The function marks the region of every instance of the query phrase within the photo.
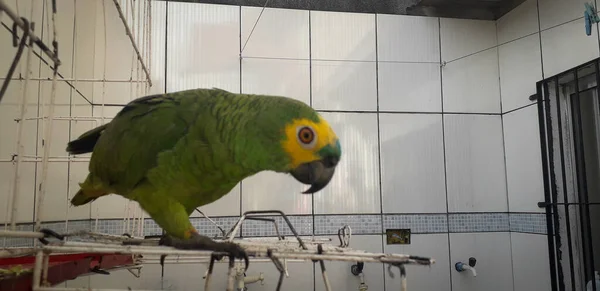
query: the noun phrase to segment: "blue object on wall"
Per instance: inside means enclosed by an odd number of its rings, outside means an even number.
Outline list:
[[[586,35],[590,36],[591,35],[592,25],[593,24],[600,22],[600,19],[597,14],[593,6],[594,5],[588,4],[590,3],[585,3],[585,8],[584,17],[585,21]]]

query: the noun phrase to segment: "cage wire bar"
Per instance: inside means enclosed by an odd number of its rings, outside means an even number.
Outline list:
[[[593,90],[597,93],[596,98],[600,98],[600,58],[599,58],[547,78],[537,83],[537,104],[540,135],[545,201],[537,203],[540,208],[545,208],[546,216],[549,258],[549,269],[551,277],[551,287],[553,291],[576,290],[587,282],[591,282],[591,290],[600,290],[600,286],[596,286],[594,275],[594,251],[591,230],[590,205],[600,205],[600,202],[589,202],[588,197],[587,181],[582,134],[580,107],[580,93],[589,90]],[[585,76],[580,76],[580,71],[586,68],[594,68],[587,76],[593,76],[595,84],[589,88],[580,90],[580,82]],[[562,248],[565,240],[567,245],[569,276],[570,286],[566,287],[564,270]],[[574,167],[575,177],[571,177],[574,189],[569,190],[567,183],[567,149],[571,152],[572,158],[568,167]],[[573,77],[573,92],[562,92],[560,85],[560,80],[566,77]],[[575,265],[575,259],[580,260],[583,267],[583,284],[577,284]],[[578,237],[575,229],[571,229],[571,221],[575,217],[575,223],[582,230]],[[565,222],[566,237],[561,231],[561,219]],[[572,136],[563,133],[564,130],[572,130]],[[575,246],[579,247],[581,253],[575,254]],[[576,244],[573,239],[579,239],[580,244]],[[565,103],[566,108],[562,108],[561,101]],[[558,185],[563,193],[560,197]],[[566,146],[571,144],[572,149]],[[569,194],[574,196],[569,199]]]
[[[247,211],[238,220],[221,238],[216,238],[215,241],[228,241],[237,243],[245,249],[252,261],[272,262],[279,272],[279,277],[276,290],[281,290],[284,277],[288,276],[287,267],[287,261],[301,262],[311,261],[319,263],[323,279],[327,291],[332,291],[326,270],[324,261],[359,262],[381,263],[388,264],[388,271],[391,277],[396,277],[390,268],[395,266],[400,270],[401,290],[407,291],[406,265],[430,266],[435,263],[434,259],[425,257],[400,254],[373,253],[351,249],[349,245],[351,237],[351,230],[349,226],[342,227],[338,233],[339,245],[329,244],[326,240],[310,239],[306,240],[301,238],[285,214],[277,210],[267,210],[263,211]],[[136,289],[99,289],[54,287],[42,286],[48,271],[48,257],[53,253],[94,253],[98,254],[107,253],[125,254],[134,256],[145,255],[161,256],[159,264],[164,265],[166,256],[182,256],[167,262],[172,263],[209,263],[208,269],[205,275],[205,291],[211,290],[210,285],[214,264],[218,260],[216,256],[228,254],[208,251],[182,250],[157,245],[159,240],[147,237],[143,239],[95,233],[87,231],[59,234],[47,229],[42,229],[38,232],[24,231],[3,231],[0,235],[14,237],[26,237],[40,240],[44,245],[30,250],[36,254],[35,265],[33,275],[33,291],[68,290],[138,290]],[[244,220],[257,220],[272,221],[275,225],[277,236],[273,238],[245,238],[235,239]],[[295,239],[287,240],[280,234],[274,219],[262,217],[269,214],[275,214],[281,216],[293,234]],[[227,291],[234,291],[235,277],[237,273],[235,260],[230,259],[228,263]],[[87,237],[90,241],[68,241],[68,237]],[[157,263],[156,260],[149,259],[147,263]],[[138,259],[137,263],[146,262],[146,259]]]
[[[218,255],[228,255],[205,251],[181,250],[157,245],[157,240],[147,237],[139,238],[134,235],[143,237],[144,213],[138,208],[130,218],[131,204],[125,206],[126,215],[123,221],[123,232],[133,230],[133,236],[117,236],[98,233],[90,230],[59,234],[51,230],[42,228],[43,207],[48,176],[48,162],[56,161],[79,162],[87,162],[90,158],[73,156],[52,157],[50,151],[54,120],[83,121],[92,121],[95,125],[104,123],[105,87],[106,82],[127,82],[136,84],[136,95],[146,93],[152,84],[149,69],[144,62],[151,60],[151,1],[139,1],[125,0],[125,11],[117,0],[113,1],[135,53],[132,57],[131,80],[110,80],[106,78],[106,53],[107,49],[106,8],[104,0],[102,4],[104,23],[104,70],[102,79],[78,79],[74,70],[72,79],[64,78],[58,72],[59,65],[56,21],[57,13],[56,0],[44,3],[51,5],[53,52],[34,33],[34,25],[10,10],[4,0],[0,0],[0,18],[6,12],[16,25],[25,30],[20,43],[28,43],[25,75],[20,117],[17,121],[17,152],[10,161],[15,163],[14,184],[11,194],[10,229],[0,231],[0,237],[34,239],[33,247],[0,249],[0,258],[36,254],[32,280],[33,291],[52,290],[111,290],[103,289],[48,287],[47,281],[51,254],[86,253],[102,253],[127,254],[137,258],[134,265],[123,267],[129,269],[140,268],[137,263],[208,263],[209,267],[205,276],[205,286],[207,291]],[[401,290],[406,290],[406,265],[420,265],[429,266],[436,261],[430,258],[398,254],[371,253],[349,249],[351,230],[347,225],[338,231],[339,247],[314,238],[304,240],[300,237],[285,214],[280,211],[248,211],[243,214],[227,233],[217,225],[223,236],[214,240],[235,242],[241,245],[249,254],[252,261],[272,262],[280,273],[277,290],[281,289],[284,277],[288,276],[287,261],[300,262],[310,261],[319,263],[326,290],[331,290],[324,261],[367,262],[377,262],[389,265],[390,276],[394,277],[390,267],[396,267],[400,270]],[[79,116],[55,116],[56,90],[59,75],[62,81],[73,81],[75,85],[68,84],[75,90],[77,82],[103,82],[101,104],[94,103],[83,97],[92,105],[101,106],[101,117]],[[16,231],[16,219],[20,182],[19,167],[25,161],[42,162],[42,177],[35,212],[35,231]],[[41,117],[26,118],[28,86],[29,80],[43,80],[31,76],[31,59],[34,53],[32,44],[37,44],[52,61],[53,65],[46,63],[53,71],[50,99],[44,105],[48,105],[48,114]],[[43,156],[24,154],[22,139],[24,121],[43,121]],[[244,220],[256,220],[272,222],[277,234],[276,238],[236,238]],[[267,213],[281,216],[296,239],[288,241],[280,232],[275,219],[264,217]],[[230,259],[227,280],[227,290],[234,290],[235,261]],[[139,260],[138,255],[161,255],[160,259]],[[136,44],[141,40],[146,46],[142,52]],[[91,241],[73,241],[69,238],[86,238]],[[3,79],[6,84],[14,79],[10,75]],[[146,80],[140,80],[140,69],[146,75]],[[203,216],[216,225],[214,221],[198,210]],[[47,240],[52,237],[59,240],[53,242]],[[165,256],[177,256],[174,260]],[[133,97],[133,84],[130,88]],[[43,61],[43,56],[36,54]],[[78,53],[75,47],[73,54]],[[145,83],[144,88],[139,85]]]
[[[93,121],[96,127],[98,122],[103,123],[105,119],[104,108],[104,100],[100,104],[94,104],[68,81],[80,82],[103,82],[102,99],[105,97],[105,82],[125,82],[137,84],[137,96],[148,92],[148,88],[152,85],[151,78],[145,62],[150,63],[151,57],[150,51],[151,45],[147,36],[151,31],[145,27],[142,34],[136,34],[136,28],[130,29],[126,18],[117,0],[112,1],[125,28],[126,33],[132,45],[134,52],[132,60],[131,76],[129,80],[106,79],[106,56],[103,79],[77,79],[74,71],[74,78],[64,78],[58,72],[58,67],[61,63],[58,59],[58,44],[56,40],[57,31],[55,22],[56,12],[56,0],[52,1],[52,27],[52,31],[54,51],[50,51],[44,43],[33,33],[34,23],[29,24],[26,18],[18,18],[18,14],[14,12],[1,0],[0,11],[8,10],[7,14],[16,20],[12,31],[14,40],[18,38],[16,30],[17,26],[27,28],[21,38],[21,44],[17,55],[14,60],[8,75],[4,79],[2,90],[5,90],[11,80],[24,80],[23,98],[21,100],[20,118],[16,119],[17,125],[17,151],[9,160],[3,159],[2,161],[15,163],[13,185],[9,200],[12,206],[8,210],[10,218],[10,228],[14,230],[16,226],[16,220],[18,200],[18,195],[20,188],[20,174],[22,162],[42,162],[42,179],[37,197],[35,227],[40,228],[43,200],[45,196],[48,168],[48,162],[61,161],[74,162],[82,162],[89,161],[89,158],[83,158],[71,155],[65,156],[51,157],[49,151],[52,140],[51,134],[55,120],[81,121]],[[25,118],[27,109],[28,85],[30,80],[49,80],[50,78],[36,78],[31,76],[30,69],[32,52],[45,62],[42,56],[32,51],[32,43],[38,44],[54,63],[54,67],[46,62],[54,72],[52,80],[52,89],[48,106],[48,112],[47,116],[31,118]],[[61,81],[67,82],[71,88],[75,89],[90,105],[102,105],[101,117],[63,116],[55,117],[54,113],[57,75],[61,76]],[[42,141],[43,151],[41,156],[24,153],[22,141],[24,121],[43,120],[42,127],[44,134]],[[144,11],[141,11],[140,1],[135,1],[138,5],[136,12],[132,3],[131,10],[132,25],[135,25],[135,14],[138,13],[138,29],[142,23],[139,15],[143,13],[145,23],[151,23],[151,4],[144,0]],[[26,40],[29,42],[26,64],[27,72],[24,77],[12,78],[12,73],[16,67]],[[105,34],[104,47],[105,56],[107,47],[106,28],[106,13],[104,9],[104,28]],[[136,43],[140,39],[145,40],[143,56]],[[146,75],[146,80],[138,80],[140,64]],[[137,219],[143,219],[143,213],[138,217],[134,217],[133,222]],[[136,68],[136,79],[133,78],[134,64]],[[130,209],[126,209],[126,216],[129,220]],[[140,89],[139,83],[145,83],[144,89]],[[139,222],[141,232],[143,229],[143,223]],[[72,54],[77,54],[76,45]],[[122,0],[128,3],[132,0]],[[69,224],[66,219],[65,224]],[[74,36],[75,42],[76,32]]]

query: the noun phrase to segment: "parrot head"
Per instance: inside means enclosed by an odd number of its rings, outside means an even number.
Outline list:
[[[301,193],[308,194],[312,194],[321,190],[331,181],[341,156],[341,148],[339,140],[335,133],[325,119],[315,112],[311,118],[296,118],[285,125],[285,138],[282,145],[290,159],[290,164],[288,172],[297,180],[304,184],[311,185],[311,188]]]

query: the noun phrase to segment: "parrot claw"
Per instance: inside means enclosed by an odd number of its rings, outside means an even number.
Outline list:
[[[237,244],[230,242],[217,242],[206,236],[200,235],[195,235],[188,239],[180,239],[165,235],[159,240],[159,245],[169,246],[177,249],[196,250],[205,250],[220,253],[226,253],[230,258],[230,260],[237,259],[244,259],[245,263],[245,270],[247,270],[249,265],[249,257],[245,250]],[[224,255],[215,254],[216,260],[221,260]]]

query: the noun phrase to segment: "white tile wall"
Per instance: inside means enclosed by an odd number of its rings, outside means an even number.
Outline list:
[[[43,199],[43,207],[41,217],[41,221],[63,221],[67,219],[67,209],[69,206],[67,199],[68,175],[68,162],[49,162],[46,183],[46,192]],[[40,163],[37,168],[37,185],[42,185],[43,181],[42,164]],[[37,188],[40,189],[36,195],[36,202],[40,200],[38,195],[41,195],[41,188]]]
[[[236,216],[240,215],[240,192],[241,190],[239,182],[230,192],[216,201],[198,208],[201,211],[206,215],[210,217],[223,216]],[[190,217],[202,217],[202,215],[195,210]]]
[[[440,19],[441,31],[440,29],[441,38],[441,60],[447,62],[455,60],[462,57],[491,48],[497,45],[496,30],[496,24],[494,21],[474,20],[443,18]]]
[[[322,60],[341,60],[372,61],[376,61],[375,44],[375,34],[376,26],[374,14],[344,13],[337,12],[311,11],[311,53],[313,59]]]
[[[270,59],[251,59],[247,58],[242,60],[242,93],[249,94],[280,95],[297,99],[307,104],[310,104],[310,66],[308,60],[292,60]]]
[[[324,61],[312,61],[312,104],[315,109],[336,110],[352,110],[373,111],[377,110],[377,83],[376,62]]]
[[[536,93],[536,82],[542,80],[541,53],[539,34],[536,34],[499,46],[499,64],[502,107],[502,111],[505,112],[533,103],[529,99],[530,96]]]
[[[378,73],[379,83],[379,104],[380,110],[385,111],[420,112],[442,112],[441,87],[441,74],[439,64],[409,63],[382,63],[379,63]]]
[[[73,32],[74,28],[75,12],[76,8],[73,4],[74,1],[71,1],[70,5],[61,5],[62,3],[58,2],[57,5],[60,10],[60,17],[56,18],[57,39],[59,46],[59,57],[61,61],[61,65],[59,67],[59,71],[63,77],[68,78],[72,77],[73,65],[73,49],[74,36]],[[47,9],[51,9],[51,2],[45,1],[38,1],[46,5],[45,13],[49,16],[45,17],[42,24],[42,22],[35,24],[37,25],[41,24],[46,26],[43,34],[40,28],[38,25],[36,29],[38,35],[51,50],[53,50],[52,42],[54,39],[53,33],[48,33],[47,29],[53,27],[53,23]],[[44,63],[41,68],[41,76],[51,78],[53,75],[53,70],[46,65]],[[48,61],[48,63],[52,63],[48,57],[44,55],[44,59]],[[27,55],[25,49],[23,56]],[[61,45],[59,44],[69,44],[70,45]],[[25,61],[25,58],[20,59]]]
[[[161,93],[165,92],[165,54],[166,32],[167,29],[164,24],[166,23],[166,2],[162,2],[152,2],[151,7],[152,27],[151,35],[152,39],[149,56],[150,55],[149,69],[152,77],[152,82],[153,84],[148,93],[151,94]]]
[[[175,264],[167,265],[164,270],[164,276],[162,279],[162,283],[160,286],[161,281],[155,280],[148,280],[154,284],[149,289],[193,290],[198,289],[198,285],[204,287],[205,281],[203,278],[207,270],[208,264]],[[226,263],[215,263],[209,289],[214,290],[225,290],[227,285],[227,274],[228,268]],[[248,275],[254,275],[254,270],[251,265],[248,271]],[[160,275],[155,275],[156,278],[160,280]]]
[[[89,166],[89,162],[71,162],[68,171],[69,175],[68,180],[69,178],[68,184],[69,186],[68,195],[66,198],[66,204],[68,207],[68,214],[69,220],[80,219],[89,219],[91,216],[91,204],[84,205],[75,207],[76,206],[71,206],[70,201],[80,189],[79,183],[83,182],[87,176],[89,172],[88,168]],[[61,220],[65,220],[62,217]]]
[[[514,212],[542,212],[545,210],[538,207],[537,202],[544,201],[544,195],[540,146],[537,106],[531,106],[503,115],[507,178],[508,197],[509,205],[509,211]]]
[[[0,124],[0,140],[0,160],[7,161],[11,160],[13,154],[17,154],[17,147],[18,125],[15,120],[20,118],[21,110],[21,100],[22,102],[25,86],[25,81],[13,80],[9,85],[0,106],[0,115],[2,118]],[[31,156],[35,155],[37,132],[37,121],[30,118],[38,117],[38,99],[39,81],[30,81],[27,86],[27,103],[25,117],[26,120],[22,123],[23,128],[22,135],[22,142],[24,153]]]
[[[590,3],[590,1],[580,0],[572,0],[568,1],[558,0],[538,0],[540,24],[541,30],[545,30],[552,27],[557,26],[576,19],[583,19],[585,10],[584,3]],[[584,26],[580,25],[580,32],[584,32]],[[591,5],[594,5],[593,1]]]
[[[313,264],[311,261],[301,262],[288,262],[287,265],[289,277],[284,277],[281,289],[284,290],[304,290],[308,289],[313,290],[314,281],[313,278]],[[259,282],[247,285],[246,286],[248,291],[276,290],[280,274],[272,262],[261,263],[256,263],[252,266],[250,266],[247,276],[256,276],[262,273],[265,278],[262,284]],[[317,282],[319,282],[320,278],[316,277]]]
[[[585,33],[584,19],[579,20],[567,23],[541,32],[542,51],[543,61],[544,76],[549,77],[578,65],[599,57],[598,34],[597,26],[592,27],[592,35],[588,36]],[[583,4],[581,8],[583,12]]]
[[[500,93],[499,86],[498,55],[497,48],[493,48],[446,64],[442,69],[443,103],[444,112],[499,113],[500,113]]]
[[[442,116],[437,114],[380,114],[382,185],[383,212],[388,213],[437,213],[446,212],[446,194],[444,164],[444,158]]]
[[[452,212],[507,212],[506,193],[506,183],[504,161],[504,155],[502,135],[502,125],[500,116],[482,115],[457,115],[451,114],[444,117],[446,161],[446,169],[448,188],[448,210]]]
[[[6,0],[5,2],[10,9],[19,15],[26,18],[32,22],[35,22],[37,27],[36,34],[39,38],[41,34],[39,25],[42,24],[43,6],[44,1],[20,0]],[[6,29],[3,26],[0,30],[0,38],[3,40],[0,44],[0,51],[3,52],[0,61],[0,76],[4,77],[6,76],[18,48],[12,46],[12,34]],[[25,61],[28,50],[24,50],[20,62],[12,77],[18,77],[19,73],[25,73]],[[34,55],[31,60],[32,61],[31,70],[33,76],[39,76],[39,65],[41,61]],[[11,28],[12,22],[6,19],[9,17],[4,17],[2,21]],[[39,52],[39,47],[34,51]],[[18,36],[22,35],[20,32]]]
[[[238,93],[240,89],[239,36],[239,7],[227,5],[217,5],[177,2],[168,3],[167,64],[167,91],[170,92],[201,87],[216,87]]]
[[[241,42],[241,47],[243,48],[242,57],[249,57],[288,58],[299,59],[309,59],[309,11],[302,10],[267,8],[263,11],[263,7],[242,7],[241,24],[242,29]]]
[[[344,213],[380,213],[379,167],[377,143],[377,115],[373,113],[323,113],[322,115],[330,124],[338,136],[342,147],[342,157],[337,167],[336,172],[328,187],[314,195],[315,214]]]
[[[301,184],[290,175],[272,172],[261,172],[242,181],[242,211],[255,210],[269,210],[278,209],[287,214],[310,214],[312,211],[312,196],[301,194],[302,191],[308,189],[308,185]],[[324,195],[320,192],[314,195]]]
[[[513,289],[513,283],[511,259],[511,250],[510,233],[500,232],[496,233],[450,233],[450,255],[451,259],[450,264],[452,280],[452,290],[475,290],[504,291]],[[477,277],[473,277],[470,272],[457,272],[454,268],[454,264],[459,261],[467,264],[470,257],[474,257],[477,260],[475,268],[477,272]]]
[[[34,207],[35,177],[35,163],[31,162],[25,162],[21,164],[20,173],[20,188],[18,193],[16,222],[32,222],[33,220]],[[12,201],[10,198],[15,185],[14,180],[15,166],[10,162],[0,162],[0,201],[2,201],[2,205],[0,209],[0,222],[10,222],[10,211],[8,207],[12,207]]]
[[[67,153],[65,149],[69,139],[69,120],[54,120],[50,137],[50,140],[45,140],[46,131],[49,126],[49,122],[46,120],[39,120],[38,143],[38,154],[41,156],[44,150],[44,145],[50,145],[50,157],[66,157]],[[71,107],[69,104],[69,98],[71,91],[70,87],[64,82],[58,82],[56,89],[56,102],[54,108],[54,116],[57,118],[65,118],[71,116]],[[52,83],[51,81],[41,81],[39,98],[41,103],[39,116],[48,117],[50,113],[48,104],[50,104]]]
[[[548,248],[548,241],[546,236],[534,234],[516,233],[511,233],[512,263],[514,282],[514,291],[537,290],[551,290],[550,281],[550,274]]]
[[[518,6],[498,20],[496,24],[497,26],[498,45],[503,44],[534,33],[539,32],[538,13],[538,0],[526,0]]]
[[[429,62],[440,63],[440,43],[439,34],[440,26],[438,18],[429,17],[397,15],[382,15],[377,15],[377,30],[378,60],[383,61],[406,62]]]
[[[451,291],[449,253],[448,234],[417,234],[411,236],[411,243],[408,245],[386,245],[386,236],[383,236],[384,248],[384,253],[396,253],[435,258],[436,262],[430,268],[422,266],[407,267],[408,281],[409,290],[418,291],[426,291],[430,290]],[[398,271],[393,268],[394,278],[390,277],[388,272],[385,272],[386,276],[385,281],[386,290],[400,290],[401,286]]]
[[[132,47],[130,39],[124,31],[124,27],[114,4],[111,0],[96,1],[95,11],[96,15],[95,20],[95,44],[93,58],[94,56],[94,74],[95,78],[128,79],[132,76],[131,68],[135,68],[135,61],[134,57],[135,53]],[[134,71],[135,78],[137,76]]]
[[[332,290],[359,290],[360,281],[359,277],[353,275],[350,271],[351,266],[356,262],[327,262],[326,260],[325,265],[330,284]],[[368,290],[384,290],[384,270],[382,264],[378,263],[365,263],[363,270],[365,283],[368,287]],[[350,247],[354,249],[364,250],[369,252],[382,253],[382,237],[379,235],[352,235],[350,242]],[[314,266],[315,284],[315,291],[324,291],[325,287],[320,267],[318,263]],[[337,236],[330,237],[333,241],[337,241]]]

